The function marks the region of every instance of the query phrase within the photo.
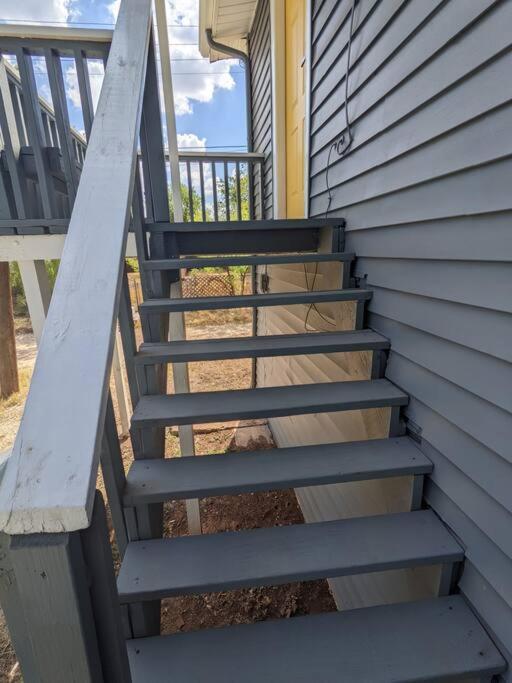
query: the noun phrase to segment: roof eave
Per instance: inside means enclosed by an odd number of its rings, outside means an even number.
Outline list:
[[[217,34],[217,17],[222,0],[200,0],[199,7],[199,29],[198,44],[201,55],[213,62],[218,60],[231,58],[230,56],[220,52],[211,49],[206,38],[206,30],[211,28],[213,38],[218,42],[229,47],[237,49],[247,54],[248,50],[247,37],[253,22],[257,1],[254,2],[254,8],[249,25],[245,24],[241,24],[238,32],[234,26],[234,32],[228,36],[224,34],[220,35]]]

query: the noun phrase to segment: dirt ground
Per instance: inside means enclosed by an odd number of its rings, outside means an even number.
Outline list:
[[[332,611],[335,606],[326,581],[315,581],[164,600],[162,606],[162,632],[167,634],[275,618],[289,618],[296,615]],[[302,523],[303,519],[293,491],[279,491],[204,499],[200,502],[203,533]],[[263,420],[239,423],[208,425],[195,429],[196,453],[204,457],[211,454],[273,447],[271,436]],[[0,403],[0,452],[11,447],[17,430],[32,372],[36,353],[35,342],[27,320],[17,320],[17,350],[20,373],[20,393]],[[190,364],[190,381],[192,391],[245,388],[250,386],[251,360],[236,360]],[[240,309],[226,312],[201,312],[187,315],[187,333],[189,338],[251,335],[251,320],[249,311]],[[0,610],[0,683],[17,683],[22,680]],[[166,534],[172,537],[187,534],[185,503],[179,501],[166,504],[164,508]],[[167,457],[179,456],[179,440],[176,430],[168,430],[166,442]],[[123,460],[127,469],[132,459],[131,442],[126,437],[122,442]],[[118,559],[112,532],[114,560]],[[103,490],[101,476],[98,485]],[[172,379],[168,385],[172,391]]]

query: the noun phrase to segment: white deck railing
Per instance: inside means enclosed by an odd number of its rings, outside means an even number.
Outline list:
[[[0,529],[10,534],[74,531],[90,525],[103,429],[124,255],[133,189],[151,22],[151,0],[124,0],[114,34],[101,93],[54,291],[22,420],[11,456],[6,464],[0,487]]]

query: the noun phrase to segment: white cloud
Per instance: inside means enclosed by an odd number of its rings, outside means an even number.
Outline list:
[[[225,60],[211,64],[206,60],[202,59],[198,47],[198,30],[197,26],[199,22],[198,12],[199,4],[198,0],[167,0],[167,17],[169,26],[169,39],[172,62],[173,84],[176,116],[192,114],[194,102],[208,103],[213,99],[217,90],[233,90],[236,84],[234,79],[230,73],[230,67],[239,65],[236,60]]]
[[[211,64],[206,60],[202,59],[197,46],[198,38],[198,0],[167,0],[167,17],[169,25],[169,41],[171,45],[171,58],[178,61],[172,61],[175,108],[177,116],[192,114],[194,103],[206,103],[211,102],[219,90],[233,90],[237,84],[230,72],[231,67],[239,68],[237,60],[224,60]],[[0,0],[0,17],[16,20],[26,20],[35,22],[39,20],[64,22],[76,19],[80,11],[77,0]],[[71,69],[65,74],[73,103],[79,103],[79,96],[75,70]],[[101,87],[102,79],[99,75],[91,73],[91,87],[95,103]],[[115,22],[120,6],[120,0],[106,0],[106,7]],[[87,22],[87,3],[81,3],[81,19]]]
[[[225,60],[211,64],[206,60],[202,59],[197,46],[198,40],[198,31],[197,26],[199,22],[198,12],[199,0],[167,0],[166,6],[169,28],[168,32],[171,54],[172,62],[173,84],[176,116],[193,113],[193,102],[207,103],[212,101],[216,91],[220,89],[231,90],[235,87],[236,83],[229,71],[232,66],[238,67],[238,62],[234,60]],[[120,0],[114,0],[106,6],[115,22],[117,18],[120,6]],[[163,107],[163,93],[161,99]]]
[[[32,22],[43,21],[67,22],[75,12],[73,5],[75,4],[74,0],[22,0],[22,2],[13,2],[13,0],[0,0],[0,18],[12,20],[27,20]]]
[[[206,149],[207,137],[199,138],[195,133],[178,133],[177,136],[178,147],[180,150],[187,149],[200,152]],[[213,180],[210,166],[208,164],[203,167],[203,179],[206,201],[210,202],[213,189]],[[191,162],[191,180],[193,188],[200,193],[200,177],[199,164],[196,162]],[[185,166],[181,163],[181,180],[186,186],[188,181]]]
[[[170,26],[168,31],[171,54],[172,62],[173,83],[175,110],[177,116],[193,113],[193,102],[207,103],[211,101],[218,89],[232,90],[236,84],[229,72],[231,66],[238,66],[237,60],[226,60],[211,64],[206,60],[202,59],[197,46],[198,40],[198,0],[167,0],[167,19]],[[121,0],[114,0],[106,6],[114,21],[117,19]],[[163,103],[162,92],[160,97]]]
[[[103,80],[104,70],[103,63],[98,60],[88,60],[88,69],[90,78],[91,94],[95,111],[98,102]],[[65,82],[67,95],[75,107],[81,109],[81,103],[76,66],[73,61],[65,70]]]
[[[111,14],[114,21],[114,23],[117,19],[117,17],[119,12],[121,0],[113,0],[112,2],[107,5],[107,11]]]
[[[195,150],[200,150],[206,148],[206,138],[199,138],[196,134],[192,133],[178,133],[177,136],[178,142],[178,146],[180,149],[191,148]]]

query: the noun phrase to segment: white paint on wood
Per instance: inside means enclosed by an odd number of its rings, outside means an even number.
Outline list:
[[[171,66],[166,13],[165,0],[155,0],[155,8],[165,109],[172,192],[173,198],[174,218],[175,222],[183,222],[183,211],[175,113]],[[177,393],[186,393],[190,392],[188,369],[188,364],[173,364],[172,368],[173,372],[174,388]],[[192,424],[179,427],[180,451],[181,456],[191,456],[195,454],[194,434]],[[201,532],[199,500],[186,500],[188,528],[189,533],[197,534]],[[169,336],[174,341],[186,339],[184,313],[170,314]],[[176,282],[171,285],[171,297],[182,297],[181,282]]]
[[[218,158],[219,160],[247,162],[248,160],[261,161],[265,161],[265,154],[258,152],[241,152],[221,151],[223,152],[195,150],[193,151],[187,150],[179,150],[179,159],[182,161],[198,159],[198,157],[207,161],[213,158]],[[168,152],[166,152],[166,157],[168,160]]]
[[[31,25],[27,24],[6,23],[0,25],[0,37],[22,38],[44,40],[63,40],[69,43],[70,41],[83,42],[89,42],[110,43],[113,35],[113,31],[108,29],[98,29],[51,26],[36,24]]]
[[[167,23],[165,0],[155,0],[155,9],[159,46],[160,61],[165,111],[171,178],[171,186],[173,197],[174,218],[176,222],[183,222],[183,212],[180,175],[174,100]]]
[[[51,235],[4,235],[0,236],[0,261],[26,261],[60,259],[62,255],[66,237],[64,234],[53,234]],[[136,257],[136,250],[134,234],[129,233],[126,251],[126,257]]]
[[[51,299],[51,287],[44,260],[20,260],[18,262],[29,313],[36,342],[39,346],[45,322]]]
[[[131,203],[151,17],[150,0],[124,0],[121,6],[90,141],[54,291],[19,431],[0,488],[0,529],[11,534],[71,531],[87,527],[91,519],[109,380],[122,269]]]

